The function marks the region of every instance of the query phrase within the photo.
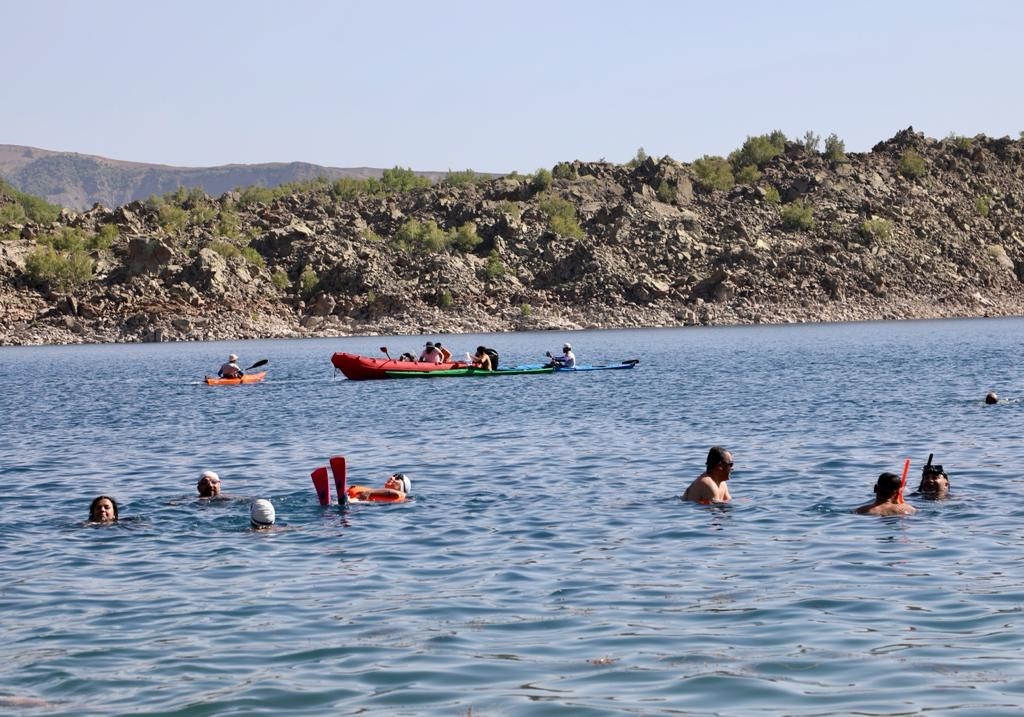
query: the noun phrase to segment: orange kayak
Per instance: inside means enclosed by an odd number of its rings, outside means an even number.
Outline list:
[[[257,373],[247,374],[240,378],[220,378],[212,376],[205,376],[205,382],[208,385],[232,385],[258,383],[263,381],[266,375],[266,371],[262,371]]]

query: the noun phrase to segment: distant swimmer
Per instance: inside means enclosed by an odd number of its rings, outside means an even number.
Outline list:
[[[263,530],[271,528],[275,524],[276,518],[276,512],[272,503],[266,499],[258,499],[253,501],[250,507],[250,523],[253,530]]]
[[[901,515],[911,515],[916,513],[916,509],[908,504],[899,502],[899,495],[902,484],[901,478],[893,473],[885,472],[880,475],[874,487],[875,499],[873,503],[855,508],[858,514],[886,516]]]
[[[994,392],[988,392],[985,397],[985,403],[988,405],[997,404],[999,401],[998,395]]]
[[[733,469],[733,458],[730,452],[719,446],[714,446],[709,451],[706,461],[706,469],[685,491],[682,496],[683,500],[706,504],[717,502],[725,502],[731,500],[731,495],[727,484]]]
[[[221,497],[221,480],[216,472],[210,470],[206,470],[201,473],[197,486],[198,496],[205,498],[217,498]]]
[[[118,521],[118,507],[116,502],[113,498],[106,496],[98,496],[90,503],[89,518],[89,522],[102,523],[113,523]]]
[[[944,470],[942,465],[933,464],[929,463],[923,467],[921,481],[918,488],[917,493],[924,497],[935,499],[947,497],[950,485],[949,478]]]

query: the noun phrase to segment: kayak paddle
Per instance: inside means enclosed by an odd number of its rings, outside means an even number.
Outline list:
[[[243,370],[247,371],[267,364],[270,361],[267,359],[263,359],[258,361],[249,367]]]

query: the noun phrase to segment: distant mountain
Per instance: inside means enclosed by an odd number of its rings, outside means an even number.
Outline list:
[[[239,187],[256,186],[273,187],[287,183],[325,177],[331,179],[346,177],[361,179],[381,176],[384,169],[367,167],[345,168],[327,167],[301,162],[254,164],[235,164],[210,167],[181,167],[114,160],[97,156],[47,150],[25,146],[0,144],[0,177],[21,191],[44,198],[49,202],[74,209],[86,209],[97,203],[113,208],[141,199],[174,191],[180,187],[189,188],[200,187],[213,197]],[[416,172],[433,180],[443,176],[446,172]]]

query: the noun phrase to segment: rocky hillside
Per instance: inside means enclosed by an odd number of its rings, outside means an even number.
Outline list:
[[[0,177],[21,191],[43,198],[52,203],[75,209],[85,209],[97,203],[112,207],[174,191],[181,187],[188,189],[201,188],[215,196],[240,187],[256,186],[271,187],[323,177],[334,179],[342,177],[364,178],[381,176],[383,170],[372,168],[334,168],[299,162],[244,165],[240,164],[193,168],[118,161],[96,156],[54,151],[15,145],[0,145]],[[424,176],[439,178],[444,173],[424,172]]]
[[[1024,141],[983,137],[931,140],[909,128],[865,153],[831,157],[794,142],[739,173],[749,182],[716,190],[706,161],[684,164],[665,157],[620,165],[572,162],[535,175],[480,181],[472,176],[426,186],[396,174],[389,185],[351,180],[314,182],[292,193],[227,193],[214,199],[198,192],[79,213],[65,211],[55,223],[23,222],[0,227],[0,339],[4,344],[181,340],[291,336],[735,324],[1024,314]]]

